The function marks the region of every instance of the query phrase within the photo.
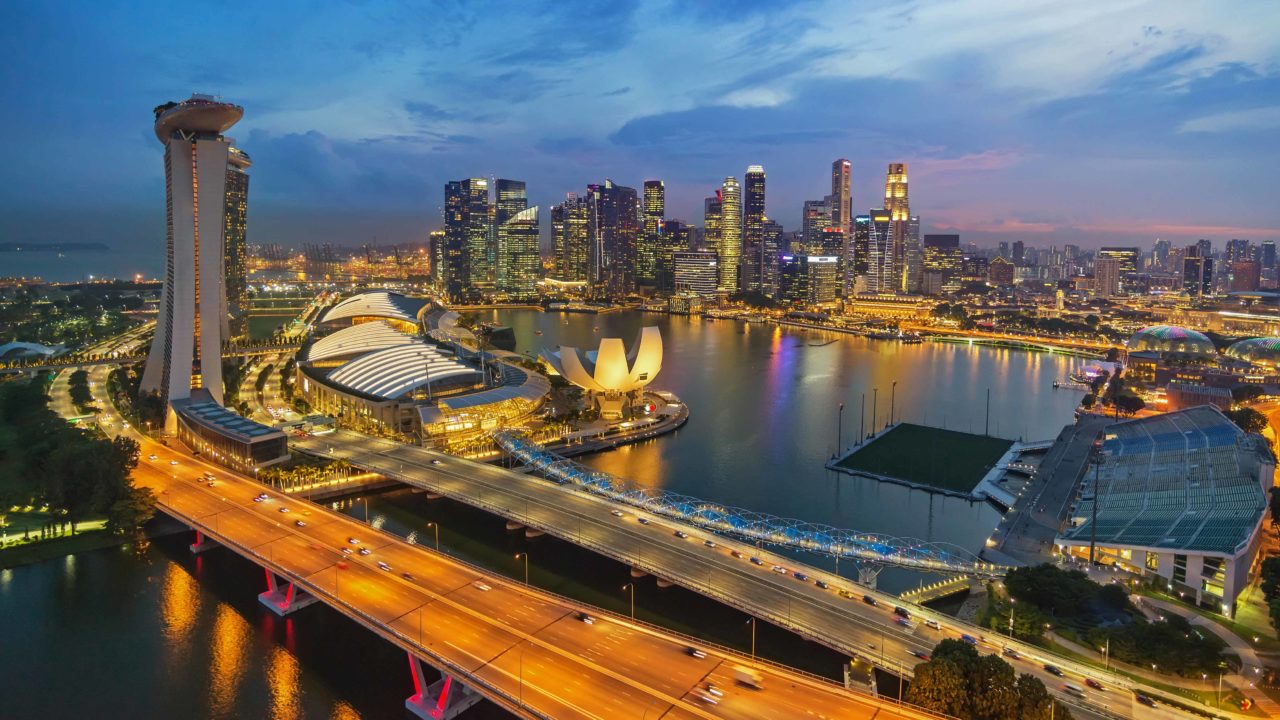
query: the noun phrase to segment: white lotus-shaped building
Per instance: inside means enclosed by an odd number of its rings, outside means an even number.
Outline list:
[[[615,400],[624,395],[642,389],[653,380],[661,369],[663,352],[661,335],[658,326],[643,327],[629,353],[620,338],[603,338],[596,351],[584,351],[563,345],[557,353],[544,348],[540,355],[552,372],[561,376],[571,383],[596,395],[605,416],[621,411],[621,404]]]

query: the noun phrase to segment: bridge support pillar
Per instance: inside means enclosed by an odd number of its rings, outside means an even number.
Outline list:
[[[405,708],[423,720],[451,720],[483,699],[481,695],[449,675],[444,675],[434,683],[428,685],[423,670],[421,661],[410,652],[408,656],[414,684],[415,693],[405,700]]]
[[[204,535],[202,531],[197,529],[194,542],[188,547],[193,554],[198,554],[218,546],[217,543]]]
[[[882,568],[870,565],[860,565],[858,568],[858,583],[874,590],[877,585],[878,574]]]
[[[630,576],[637,579],[645,577],[648,573],[642,570],[632,567],[630,570]]]
[[[286,584],[279,583],[273,573],[268,569],[264,568],[268,590],[258,595],[260,602],[278,615],[283,617],[317,602],[317,598],[296,587],[294,583],[290,582]]]

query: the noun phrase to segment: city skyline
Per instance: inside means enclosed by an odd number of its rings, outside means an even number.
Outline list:
[[[23,139],[0,201],[5,235],[29,242],[101,241],[127,251],[163,234],[163,219],[152,209],[164,183],[136,130],[138,110],[155,97],[214,91],[253,109],[238,137],[261,163],[249,220],[250,242],[417,243],[442,225],[438,186],[459,176],[520,177],[530,184],[529,204],[549,207],[596,177],[639,188],[646,179],[665,181],[667,216],[698,225],[701,201],[723,178],[760,163],[771,174],[767,215],[788,230],[800,229],[803,201],[827,195],[831,158],[850,159],[853,215],[874,207],[886,162],[906,162],[916,177],[921,233],[954,232],[983,245],[1016,238],[1036,246],[1126,244],[1280,238],[1280,221],[1265,196],[1277,172],[1265,160],[1274,143],[1277,44],[1260,32],[1271,10],[1249,4],[1230,21],[1198,8],[1166,8],[1151,4],[1038,13],[1034,26],[1004,9],[970,3],[960,24],[956,8],[917,9],[895,17],[857,7],[800,6],[764,15],[752,7],[725,17],[716,10],[624,6],[560,39],[567,11],[485,18],[427,10],[403,15],[376,4],[351,19],[330,14],[305,20],[305,35],[321,42],[274,38],[270,50],[234,56],[177,22],[168,34],[140,7],[84,24],[55,8],[8,8],[17,71],[5,81],[16,110],[3,127]],[[894,53],[872,52],[832,38],[825,26],[861,23],[886,28],[874,46],[893,43]],[[91,95],[107,110],[81,121],[73,138],[60,126],[69,100]],[[682,41],[678,51],[657,52],[713,25],[726,28],[715,44]],[[756,71],[730,58],[768,49],[773,64]],[[439,50],[413,33],[427,23],[445,28]],[[244,17],[221,12],[206,22],[248,32]],[[977,28],[1000,30],[1003,42],[988,49]],[[499,32],[506,22],[529,28],[522,38]],[[658,44],[642,42],[655,27],[671,37]],[[164,51],[178,61],[158,64],[146,53]],[[114,58],[109,67],[83,62],[90,55]],[[63,195],[79,198],[77,213],[65,212]],[[455,79],[444,72],[455,61],[468,69]],[[608,85],[611,66],[629,82]],[[895,113],[867,111],[892,99]],[[1215,192],[1230,180],[1238,190],[1226,197]],[[1101,23],[1115,30],[1100,37],[1088,29]],[[689,73],[662,71],[676,58]],[[266,20],[290,9],[261,9]],[[56,58],[57,46],[77,48]],[[116,137],[107,145],[86,138]]]

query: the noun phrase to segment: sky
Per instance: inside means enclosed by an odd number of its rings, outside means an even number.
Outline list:
[[[854,211],[880,206],[887,163],[908,162],[912,208],[926,232],[954,232],[982,246],[1018,239],[1036,246],[1175,243],[1233,238],[1280,239],[1280,4],[1266,0],[1221,3],[1110,0],[890,3],[855,0],[603,3],[473,2],[40,2],[17,0],[0,4],[0,40],[5,48],[0,121],[9,160],[0,166],[0,242],[99,241],[129,253],[164,247],[163,152],[152,131],[152,107],[200,91],[244,106],[245,118],[227,133],[253,158],[248,240],[286,245],[420,242],[439,226],[445,181],[483,175],[526,180],[531,203],[546,207],[605,178],[638,188],[645,179],[665,180],[668,216],[701,225],[702,201],[728,176],[742,177],[748,165],[763,164],[768,176],[767,215],[798,230],[802,203],[829,193],[831,160],[852,160]]]

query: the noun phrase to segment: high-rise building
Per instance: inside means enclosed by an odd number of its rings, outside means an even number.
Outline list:
[[[833,162],[831,172],[831,194],[830,221],[831,225],[840,229],[846,238],[850,236],[852,228],[851,169],[851,164],[849,160],[842,158]]]
[[[639,233],[640,215],[639,197],[633,188],[617,185],[607,178],[604,185],[588,185],[588,195],[591,205],[591,281],[596,287],[596,292],[611,298],[624,296],[635,291],[636,246]]]
[[[1259,262],[1254,260],[1239,260],[1228,263],[1229,273],[1228,290],[1233,292],[1250,291],[1257,291],[1260,286],[1260,276],[1261,266]]]
[[[659,292],[668,293],[674,292],[675,286],[675,270],[674,259],[675,253],[692,249],[690,245],[690,227],[681,222],[676,220],[666,220],[661,224],[660,238],[658,244],[657,273],[657,281]]]
[[[1113,297],[1121,294],[1123,270],[1123,263],[1121,259],[1115,256],[1101,255],[1094,261],[1094,288],[1095,294],[1101,297]]]
[[[868,268],[866,278],[866,291],[872,293],[893,293],[899,289],[899,276],[895,269],[892,230],[892,213],[887,209],[875,209],[870,212],[868,227],[869,233],[867,244]]]
[[[1238,261],[1248,260],[1250,257],[1250,242],[1246,239],[1236,239],[1234,238],[1227,241],[1225,253],[1225,259],[1228,263]]]
[[[1009,241],[1000,241],[998,244],[998,256],[1009,260],[1011,254]]]
[[[726,177],[720,192],[721,205],[719,239],[716,249],[718,257],[718,269],[720,274],[719,291],[731,294],[738,292],[742,247],[742,196],[740,183],[733,177]]]
[[[776,295],[778,287],[778,263],[786,244],[784,231],[782,225],[766,218],[762,226],[763,247],[762,251],[763,257],[762,266],[763,270],[762,291],[766,296],[772,297]]]
[[[1263,270],[1274,270],[1276,266],[1276,243],[1272,240],[1263,240],[1260,245],[1259,259]]]
[[[704,221],[701,246],[696,249],[703,249],[717,252],[721,241],[721,223],[723,204],[721,191],[717,190],[715,195],[704,200]]]
[[[949,293],[959,291],[963,257],[959,243],[959,236],[954,234],[931,234],[924,236],[922,244],[923,267],[924,273],[936,273],[936,293]],[[929,289],[934,291],[932,284]]]
[[[227,170],[224,209],[224,253],[226,310],[223,314],[223,338],[243,336],[247,334],[247,320],[243,306],[247,284],[247,204],[249,185],[248,169],[252,164],[249,156],[235,147],[230,147]]]
[[[859,215],[854,218],[853,225],[853,235],[847,246],[844,287],[846,296],[858,293],[867,292],[868,279],[870,264],[870,245],[872,230],[871,215]]]
[[[689,251],[678,251],[673,254],[675,292],[680,293],[688,292],[707,297],[716,295],[719,287],[720,277],[717,253],[709,250],[693,250]]]
[[[1136,247],[1101,247],[1098,253],[1097,259],[1110,258],[1118,261],[1122,287],[1125,283],[1133,284],[1140,269],[1141,255],[1140,249]],[[1120,289],[1105,294],[1114,296],[1120,293]],[[1095,278],[1097,277],[1096,260],[1095,261]]]
[[[745,291],[769,294],[768,283],[767,256],[764,239],[766,175],[761,165],[748,166],[744,180],[743,211],[743,254],[741,260],[741,289]]]
[[[1169,254],[1171,247],[1171,242],[1167,240],[1157,239],[1154,245],[1152,257],[1153,263],[1155,267],[1162,271],[1167,271],[1169,267]]]
[[[590,277],[591,215],[591,205],[587,198],[581,198],[573,193],[568,193],[565,201],[552,207],[551,211],[555,277],[559,280],[573,282],[587,281]]]
[[[1012,252],[1010,258],[1015,265],[1023,265],[1025,260],[1025,245],[1023,241],[1019,240],[1012,243]]]
[[[436,283],[447,298],[456,300],[462,295],[465,288],[469,286],[470,267],[466,217],[467,209],[466,194],[461,181],[451,181],[445,184],[444,199],[444,238],[435,273]]]
[[[903,276],[903,289],[910,293],[919,293],[923,268],[922,248],[920,242],[920,218],[914,215],[909,217],[906,231]]]
[[[826,200],[808,200],[803,203],[802,227],[801,232],[806,253],[816,248],[825,229],[833,226],[831,208]]]
[[[646,180],[643,185],[643,200],[642,207],[643,219],[638,242],[636,266],[636,279],[641,286],[653,286],[658,284],[657,272],[665,210],[665,194],[664,183],[660,180]]]
[[[223,392],[221,358],[227,302],[225,289],[227,212],[229,168],[240,163],[229,139],[221,135],[243,117],[243,108],[202,95],[195,95],[180,103],[169,102],[154,109],[156,137],[164,146],[167,207],[166,272],[155,332],[140,385],[142,391],[157,393],[164,404],[190,398],[193,389],[205,388],[216,403],[222,404]],[[176,417],[169,412],[165,426],[176,429]]]
[[[429,232],[428,243],[428,252],[430,260],[430,272],[432,280],[440,287],[442,280],[441,270],[444,266],[445,234],[445,230],[437,230]]]
[[[1183,269],[1183,290],[1190,296],[1197,297],[1213,294],[1213,258],[1207,256],[1202,253],[1208,245],[1208,240],[1200,240],[1194,245],[1189,246],[1184,250]]]
[[[495,200],[492,208],[494,241],[491,245],[495,252],[495,282],[499,289],[510,286],[504,274],[511,266],[504,258],[515,257],[506,249],[507,239],[505,234],[508,222],[528,207],[526,184],[522,181],[498,179],[494,180]],[[514,254],[519,256],[519,250]]]
[[[999,286],[1008,286],[1013,284],[1014,280],[1014,263],[999,256],[989,261],[987,274],[988,280],[991,284]]]
[[[499,259],[499,289],[514,298],[529,298],[536,295],[536,286],[541,275],[540,232],[538,206],[533,206],[525,209],[507,219],[499,230],[501,241],[501,255]]]
[[[821,305],[834,303],[838,299],[841,286],[840,260],[839,256],[825,255],[812,255],[807,258],[806,268],[808,276],[808,295],[807,300],[810,305]]]
[[[496,234],[492,231],[491,210],[488,193],[489,181],[483,177],[445,183],[445,251],[440,283],[448,298],[455,299],[476,293],[480,288],[493,286],[495,263],[490,260],[491,250],[496,251]]]
[[[909,203],[907,168],[906,163],[891,163],[888,167],[885,189],[885,199],[884,210],[890,214],[890,234],[891,250],[888,269],[892,279],[889,287],[882,288],[879,292],[892,292],[906,289],[906,271],[908,244],[908,228],[911,218]]]
[[[1199,239],[1195,245],[1198,253],[1197,257],[1212,259],[1213,255],[1212,241],[1207,239]]]
[[[778,299],[790,305],[797,306],[808,304],[810,295],[809,288],[808,255],[797,255],[787,254],[780,257],[779,266],[779,282]]]

